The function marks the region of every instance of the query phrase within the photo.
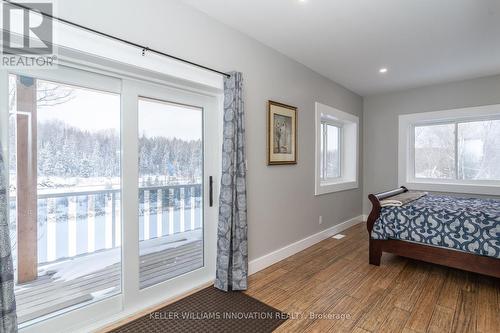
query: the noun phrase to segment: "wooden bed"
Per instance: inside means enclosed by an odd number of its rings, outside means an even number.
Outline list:
[[[367,221],[367,228],[369,235],[369,263],[375,265],[379,266],[383,252],[391,253],[405,257],[473,272],[495,277],[500,278],[500,259],[484,256],[443,248],[394,239],[384,240],[371,239],[371,234],[375,221],[379,218],[381,211],[380,201],[408,191],[406,187],[402,186],[400,188],[376,194],[370,194],[368,197],[372,204],[372,209]]]

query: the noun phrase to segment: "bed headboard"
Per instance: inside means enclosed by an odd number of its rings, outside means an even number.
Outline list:
[[[372,204],[372,209],[368,217],[367,222],[367,229],[370,235],[373,228],[373,225],[380,215],[381,206],[380,201],[393,196],[403,193],[408,192],[408,189],[404,186],[399,187],[399,188],[375,194],[370,194],[368,197]]]

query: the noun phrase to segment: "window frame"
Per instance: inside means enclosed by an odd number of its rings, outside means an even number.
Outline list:
[[[319,195],[358,188],[359,156],[359,118],[349,113],[341,111],[332,107],[316,102],[315,109],[315,195]],[[339,154],[340,176],[326,178],[322,177],[322,163],[326,163],[325,155],[327,151],[326,145],[322,152],[321,145],[325,137],[323,128],[323,124],[331,125],[339,128]]]
[[[398,166],[398,178],[400,185],[406,186],[411,189],[420,190],[475,194],[494,195],[500,195],[500,180],[474,180],[460,179],[458,172],[458,152],[459,148],[458,143],[458,130],[459,124],[482,121],[495,120],[500,120],[500,104],[475,107],[418,113],[403,115],[399,115]],[[454,169],[454,178],[448,179],[443,179],[416,177],[415,172],[415,128],[421,126],[443,125],[444,124],[452,124],[455,126]]]

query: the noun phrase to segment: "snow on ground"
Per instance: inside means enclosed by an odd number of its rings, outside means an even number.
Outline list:
[[[105,190],[119,190],[121,185],[121,177],[68,177],[46,176],[38,176],[37,183],[38,181],[37,191],[38,195],[42,195],[66,193],[70,194],[73,192],[87,192]],[[144,175],[137,180],[140,187],[155,186],[167,186],[182,185],[201,184],[202,178],[196,177],[195,179],[191,178],[170,176]],[[15,172],[11,171],[9,175],[10,193],[11,198],[16,196],[16,186],[17,180]],[[153,183],[148,185],[151,181]]]
[[[169,236],[158,238],[156,238],[145,241],[140,242],[140,254],[141,256],[162,251],[173,248],[190,243],[195,241],[202,240],[202,229],[198,229],[196,230],[187,232],[179,233]],[[165,239],[169,238],[169,240]]]

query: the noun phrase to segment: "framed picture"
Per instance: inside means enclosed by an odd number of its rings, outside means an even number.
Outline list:
[[[272,165],[297,164],[297,108],[295,107],[272,101],[268,101],[268,140],[267,144],[268,148],[268,165]]]

